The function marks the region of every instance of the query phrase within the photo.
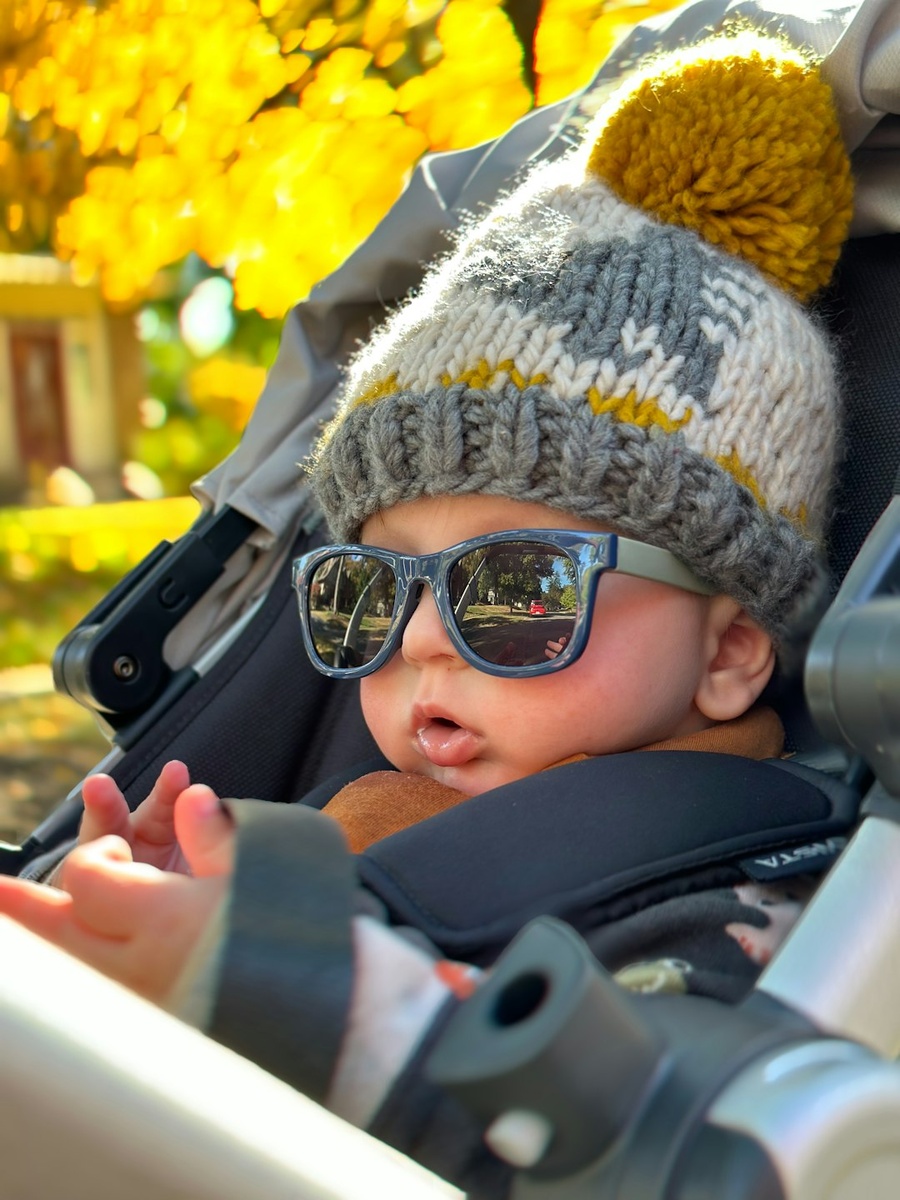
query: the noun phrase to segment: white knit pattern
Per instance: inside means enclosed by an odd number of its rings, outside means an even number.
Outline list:
[[[767,508],[805,521],[813,534],[820,529],[835,446],[835,383],[829,349],[803,310],[751,267],[740,264],[685,231],[678,231],[705,263],[698,298],[703,311],[683,319],[696,321],[694,349],[715,365],[714,376],[705,391],[678,386],[690,364],[686,353],[666,351],[659,322],[642,325],[630,311],[611,334],[610,351],[603,356],[583,352],[596,347],[581,334],[581,352],[573,351],[572,321],[544,319],[557,314],[552,299],[529,308],[513,298],[517,266],[497,233],[513,229],[512,248],[525,247],[533,254],[533,276],[539,279],[543,258],[565,264],[568,255],[601,252],[612,240],[626,247],[653,244],[654,230],[665,230],[647,215],[624,204],[598,178],[578,176],[584,158],[576,152],[555,163],[538,166],[518,189],[468,230],[455,251],[427,280],[418,297],[398,312],[353,365],[346,390],[345,412],[358,401],[394,391],[423,395],[458,382],[498,395],[513,383],[520,389],[535,382],[552,398],[570,403],[621,401],[611,414],[615,420],[628,420],[636,405],[653,405],[640,419],[680,430],[688,446],[733,473]],[[508,274],[513,291],[505,296],[500,286]],[[634,286],[660,286],[651,278]]]

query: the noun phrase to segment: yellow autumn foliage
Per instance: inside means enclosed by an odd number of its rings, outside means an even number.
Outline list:
[[[190,497],[176,497],[153,501],[123,501],[76,508],[0,509],[0,562],[6,564],[2,576],[27,583],[52,564],[66,562],[77,571],[90,572],[101,566],[121,573],[138,563],[164,538],[173,540],[186,530],[199,514],[199,505]]]
[[[679,5],[684,0],[652,0],[644,4],[639,0],[545,0],[535,39],[535,58],[537,81],[535,101],[539,105],[553,103],[590,82],[599,65],[606,59],[615,46],[635,24]]]
[[[585,82],[630,24],[674,5],[675,0],[545,0],[535,39],[536,95],[522,81],[523,51],[503,0],[106,0],[6,0],[0,8],[0,252],[51,245],[85,282],[98,277],[110,302],[139,302],[159,270],[193,252],[233,276],[237,306],[279,317],[361,242],[401,192],[415,163],[427,151],[465,147],[498,135],[533,105],[550,102]]]
[[[436,33],[443,50],[443,57],[433,68],[407,81],[398,91],[398,110],[405,114],[408,124],[425,132],[430,150],[446,150],[469,146],[504,130],[532,106],[532,98],[521,78],[522,51],[507,17],[500,5],[489,0],[451,0],[438,19]]]
[[[262,389],[267,372],[263,366],[236,361],[224,355],[216,355],[192,370],[188,377],[188,389],[192,403],[202,411],[211,411],[222,417],[236,433],[244,429]]]

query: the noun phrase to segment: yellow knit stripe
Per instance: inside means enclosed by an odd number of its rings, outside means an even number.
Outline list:
[[[684,427],[690,420],[693,414],[693,409],[687,409],[683,417],[676,419],[665,412],[656,400],[649,398],[638,400],[635,390],[631,389],[625,396],[603,398],[596,387],[588,389],[587,398],[592,410],[598,414],[609,414],[619,421],[644,428],[654,425],[670,434]]]
[[[596,387],[591,387],[585,396],[595,414],[609,414],[617,420],[644,428],[654,424],[669,434],[683,428],[691,419],[693,412],[689,407],[681,418],[674,418],[667,414],[657,401],[651,398],[639,399],[633,388],[623,397],[603,397]],[[455,378],[446,372],[440,378],[440,386],[447,387],[460,383],[475,389],[488,389],[502,372],[520,391],[532,386],[547,386],[551,380],[543,373],[534,374],[526,379],[509,358],[493,368],[483,359],[473,367],[460,372]],[[394,373],[384,379],[377,381],[354,402],[354,407],[376,402],[401,390],[397,375]]]
[[[460,382],[474,389],[488,389],[501,373],[506,373],[513,384],[520,390],[535,385],[546,385],[550,380],[543,372],[526,379],[516,367],[513,359],[506,359],[492,368],[486,359],[481,359],[475,366],[464,371],[454,378],[448,373],[444,373],[439,380],[445,388]]]
[[[474,367],[468,368],[454,377],[447,372],[442,374],[439,381],[442,387],[447,387],[461,383],[473,389],[489,389],[501,374],[505,373],[511,382],[520,390],[536,385],[544,386],[550,383],[549,377],[541,372],[526,378],[516,367],[513,359],[507,359],[492,367],[485,359],[481,359]],[[385,397],[395,394],[401,387],[396,372],[387,377],[377,381],[353,401],[353,407],[373,403]]]
[[[539,373],[526,380],[523,377],[510,362],[508,366],[504,363],[498,367],[498,372],[502,370],[507,370],[511,381],[521,390],[534,385],[545,385],[549,383],[549,378],[543,373]]]
[[[400,390],[397,374],[393,373],[386,378],[375,382],[369,389],[353,401],[352,408],[373,403],[383,398],[394,394]]]
[[[780,510],[780,513],[802,529],[807,528],[808,518],[808,509],[805,503],[801,503],[796,510],[792,511],[783,506]]]
[[[767,502],[757,480],[747,467],[741,461],[736,450],[732,449],[728,455],[720,455],[715,458],[716,464],[726,471],[740,484],[744,486],[750,491],[761,508],[767,508]],[[794,510],[783,505],[779,510],[780,514],[801,528],[805,528],[808,520],[808,510],[806,505],[802,503]]]
[[[761,490],[757,481],[750,471],[743,464],[734,448],[728,455],[720,455],[715,458],[715,462],[726,471],[740,484],[746,487],[753,495],[757,503],[763,508],[767,507],[766,499]]]

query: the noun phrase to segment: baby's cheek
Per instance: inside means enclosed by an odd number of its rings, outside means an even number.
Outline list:
[[[522,681],[516,700],[494,705],[493,742],[498,751],[497,758],[505,758],[508,769],[516,771],[518,777],[534,773],[578,753],[591,753],[590,742],[597,734],[601,704],[594,688],[586,689],[575,679],[566,679],[573,667],[556,676]]]
[[[389,708],[383,695],[383,689],[379,687],[375,681],[375,677],[365,677],[360,682],[360,698],[363,715],[368,728],[377,742],[388,731],[389,725],[387,718]]]
[[[411,761],[412,752],[408,745],[408,739],[404,737],[404,721],[403,714],[407,711],[397,687],[390,679],[393,664],[389,664],[373,675],[364,677],[360,682],[360,697],[363,715],[367,726],[379,749],[398,770],[412,770],[415,764]]]

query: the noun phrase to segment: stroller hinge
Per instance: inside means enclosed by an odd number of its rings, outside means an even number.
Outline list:
[[[168,685],[174,673],[163,658],[163,640],[223,572],[226,562],[257,526],[252,519],[226,506],[217,514],[204,516],[174,544],[164,540],[60,643],[53,660],[54,687],[97,713],[115,730],[131,722],[149,709]]]

